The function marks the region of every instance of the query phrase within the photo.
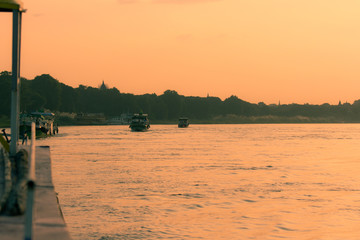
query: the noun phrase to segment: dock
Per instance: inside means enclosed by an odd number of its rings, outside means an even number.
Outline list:
[[[35,206],[34,211],[33,239],[40,240],[71,240],[71,238],[64,220],[58,198],[52,181],[51,164],[50,150],[49,146],[36,146],[36,166],[35,164],[36,179],[35,198],[34,203]],[[19,216],[0,216],[0,235],[1,240],[24,240],[24,229],[25,215],[21,215]],[[0,163],[0,183],[2,188],[4,181],[4,167]],[[25,150],[29,151],[29,148],[25,146]]]

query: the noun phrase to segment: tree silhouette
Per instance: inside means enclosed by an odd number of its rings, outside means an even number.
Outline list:
[[[338,102],[335,106],[325,103],[321,105],[302,104],[273,104],[267,105],[262,102],[255,104],[247,102],[233,95],[223,101],[216,97],[199,97],[179,95],[175,90],[167,90],[161,95],[152,94],[136,95],[128,93],[121,93],[117,88],[109,88],[103,83],[104,87],[97,88],[81,85],[76,88],[65,85],[48,74],[43,74],[31,80],[21,78],[20,102],[21,110],[29,112],[46,109],[56,112],[79,113],[101,113],[108,117],[119,116],[124,113],[130,114],[142,112],[149,114],[150,119],[160,122],[176,122],[179,117],[189,117],[192,122],[220,123],[283,122],[360,122],[360,99],[351,104]],[[3,71],[0,75],[0,117],[10,117],[11,93],[11,72]]]

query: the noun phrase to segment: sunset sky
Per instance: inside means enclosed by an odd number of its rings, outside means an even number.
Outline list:
[[[162,94],[166,89],[176,90],[179,94],[187,96],[217,96],[223,99],[233,95],[250,102],[281,103],[337,104],[339,100],[351,103],[360,98],[360,0],[313,0],[309,1],[299,0],[86,0],[22,0],[27,11],[23,16],[21,76],[30,79],[45,73],[74,88],[81,84],[96,87],[104,80],[109,87],[116,87],[120,92],[139,94],[151,93]],[[1,36],[0,41],[0,71],[11,71],[11,27],[12,15],[8,13],[0,13]]]

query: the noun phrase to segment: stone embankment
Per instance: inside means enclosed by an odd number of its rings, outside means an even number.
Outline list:
[[[14,158],[9,158],[7,153],[0,145],[0,232],[1,240],[24,240],[24,227],[26,206],[27,190],[28,164],[28,154],[29,148],[21,149]],[[60,206],[52,181],[51,167],[50,148],[47,146],[36,147],[36,166],[35,164],[36,179],[33,226],[33,239],[40,240],[70,240],[71,238],[67,230]]]

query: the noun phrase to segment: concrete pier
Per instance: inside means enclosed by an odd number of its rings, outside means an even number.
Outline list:
[[[50,148],[47,146],[36,147],[36,179],[35,202],[33,238],[37,240],[70,240],[71,238],[68,232],[54,188],[52,181],[51,167]],[[25,215],[19,216],[0,216],[0,240],[24,240],[24,225]],[[5,170],[0,167],[0,171]]]

